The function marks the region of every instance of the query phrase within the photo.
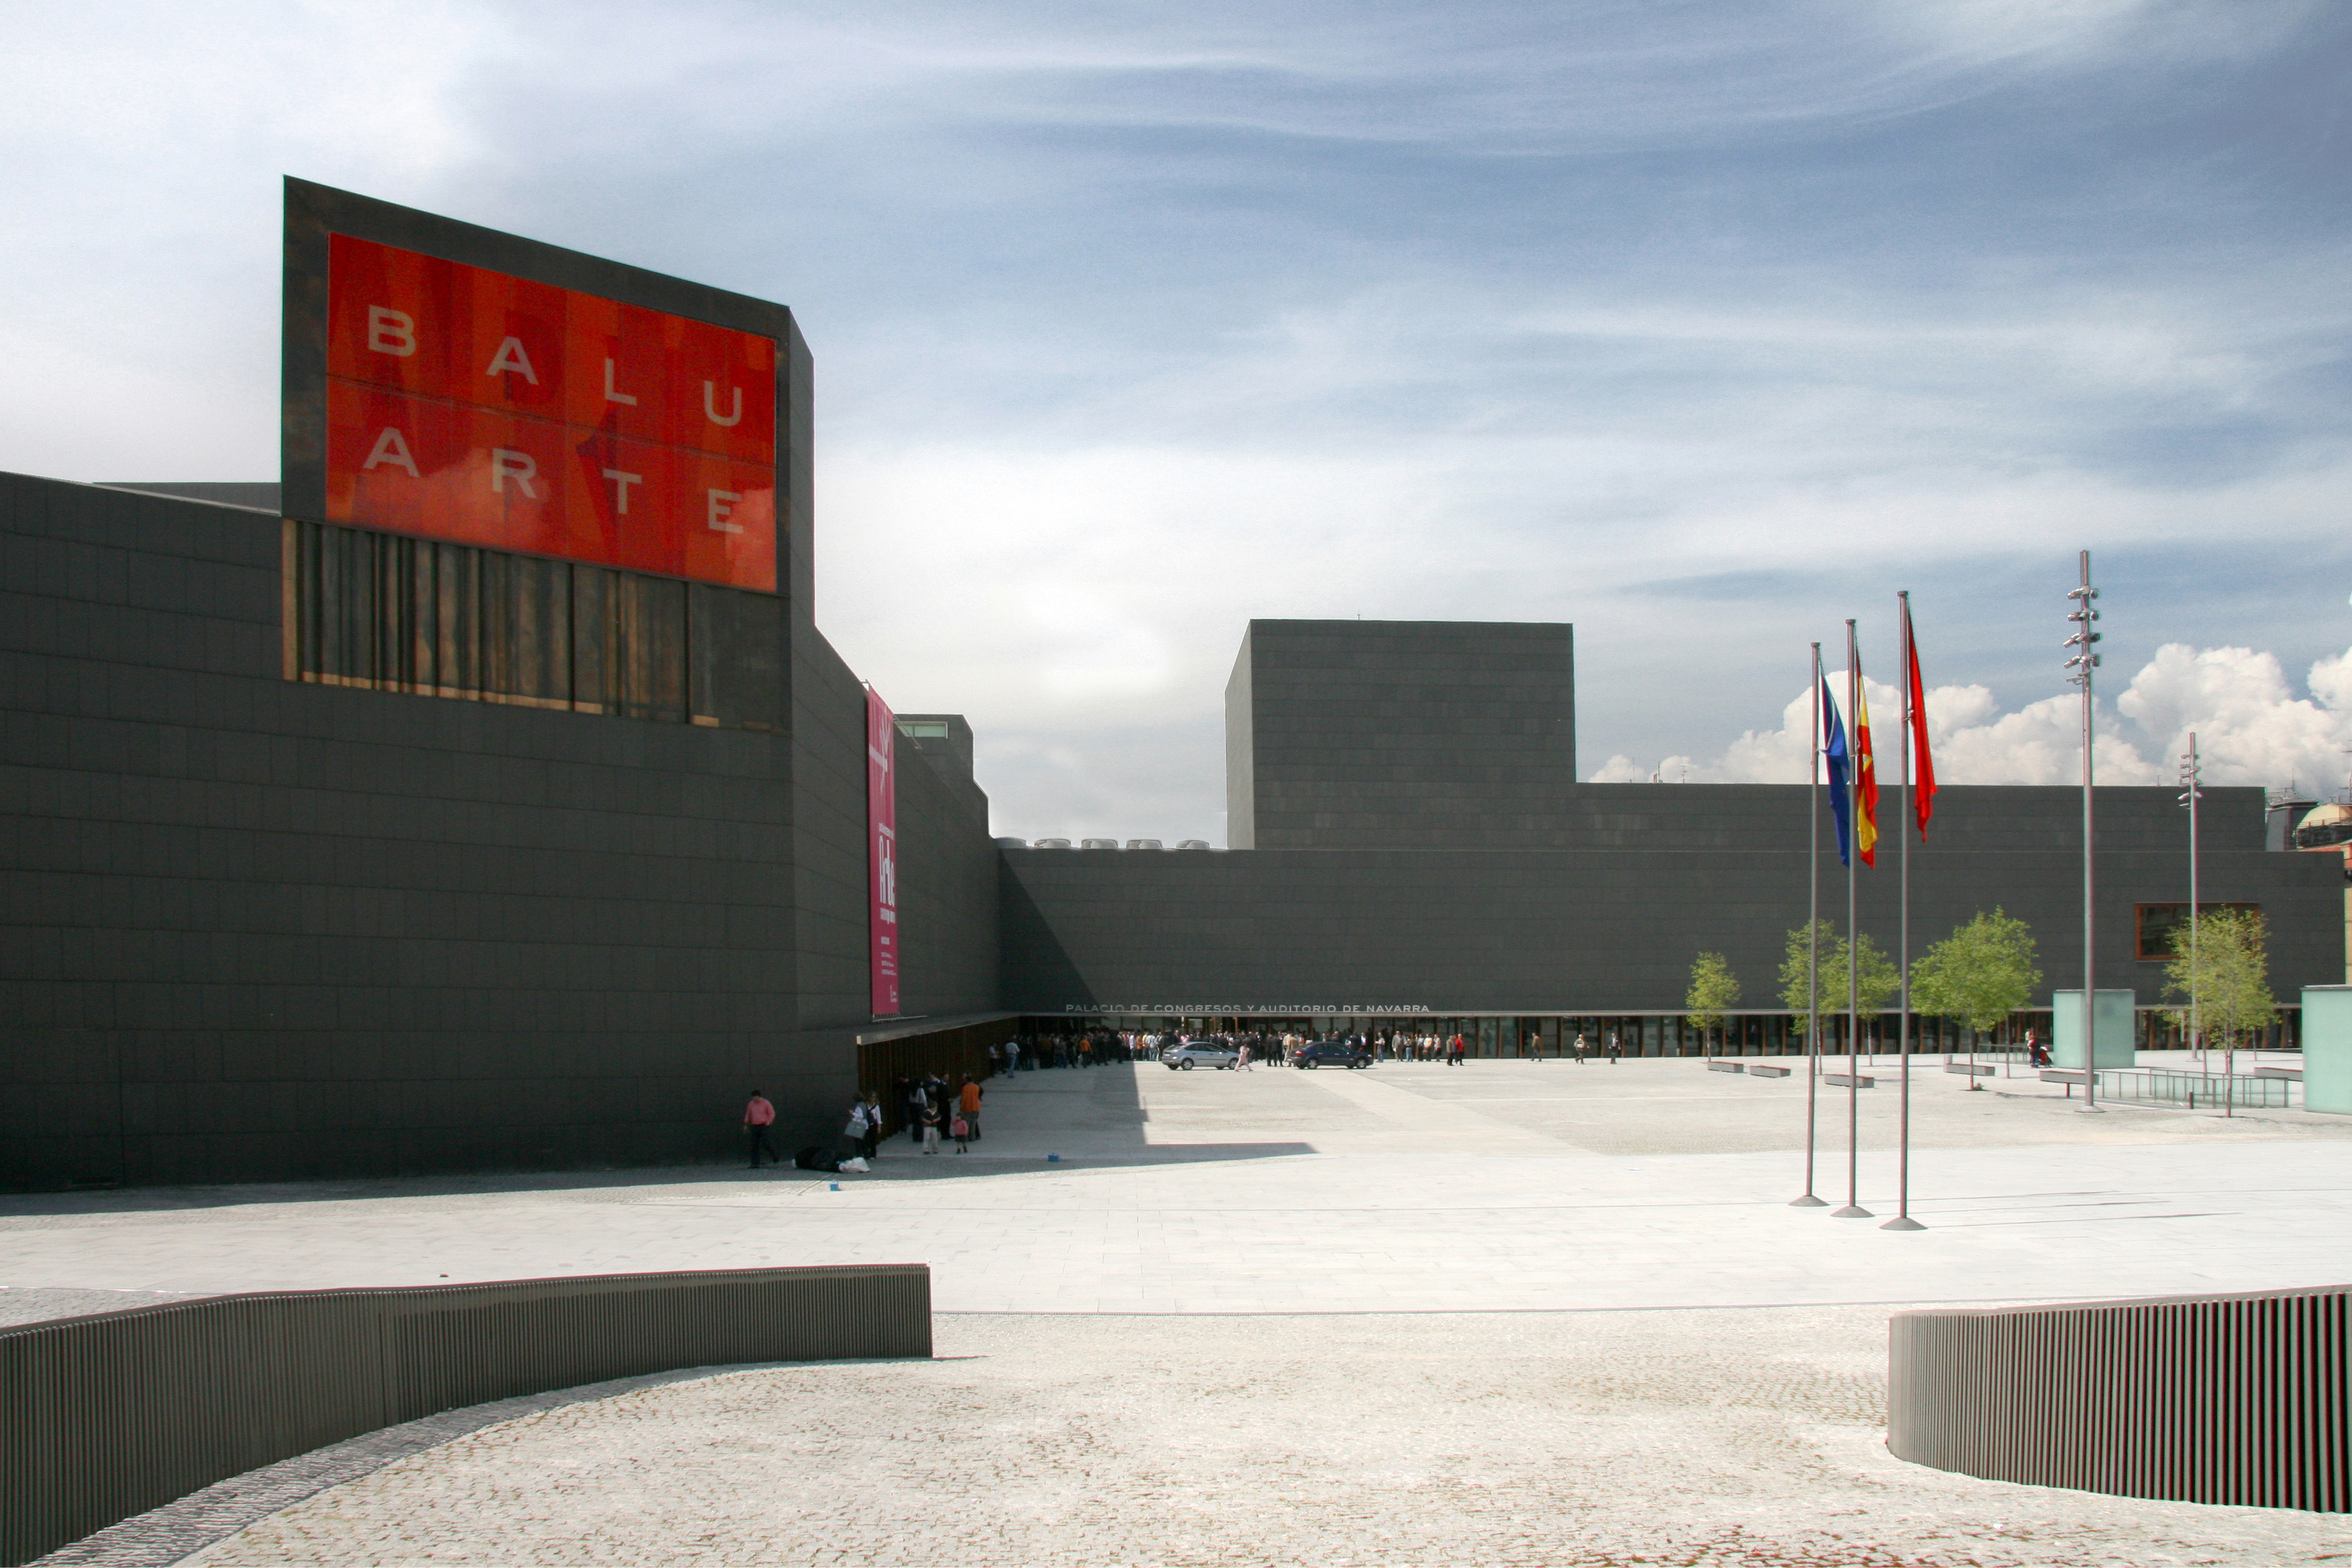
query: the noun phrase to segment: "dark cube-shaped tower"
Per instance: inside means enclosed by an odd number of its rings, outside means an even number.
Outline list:
[[[1234,848],[1509,848],[1548,842],[1568,814],[1576,779],[1572,627],[1566,624],[1253,620],[1225,694],[1229,845]]]

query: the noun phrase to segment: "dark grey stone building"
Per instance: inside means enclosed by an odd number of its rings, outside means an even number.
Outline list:
[[[1554,624],[1255,620],[1249,625],[1226,692],[1228,841],[1233,849],[1444,849],[1543,847],[1565,829],[1563,786],[1576,780],[1572,627]]]
[[[0,859],[9,900],[0,940],[0,1182],[179,1182],[446,1169],[616,1164],[723,1156],[749,1089],[778,1103],[784,1144],[832,1141],[863,1071],[971,1060],[992,1026],[1001,1034],[996,856],[968,754],[919,742],[897,777],[900,1016],[877,1022],[869,996],[866,692],[813,623],[812,359],[784,308],[295,181],[287,184],[286,485],[100,487],[0,475]],[[353,394],[329,339],[331,244],[405,257],[463,287],[520,287],[497,363],[536,366],[492,385],[541,401],[532,430],[489,411],[490,445],[554,431],[562,356],[629,353],[608,331],[632,310],[769,345],[773,424],[746,428],[772,456],[772,579],[751,589],[688,572],[610,565],[594,549],[492,548],[459,529],[358,525],[332,511],[336,399]],[[478,452],[488,468],[434,469],[420,431],[410,446],[382,437],[368,466],[445,487],[488,477],[536,503],[572,473],[683,459],[597,437],[553,466],[516,451]],[[393,367],[427,363],[424,305],[371,310],[370,342]],[[714,492],[705,541],[745,535]],[[605,326],[566,324],[564,298],[594,303]],[[606,405],[636,406],[604,360]],[[650,399],[659,384],[641,366],[622,377]],[[640,518],[654,487],[629,471]]]
[[[1354,1016],[1424,1013],[1509,1051],[1513,1041],[1587,1026],[1638,1032],[1650,1049],[1669,1049],[1692,959],[1703,949],[1724,952],[1741,979],[1751,1044],[1784,1042],[1777,979],[1789,931],[1805,924],[1813,834],[1819,832],[1822,916],[1845,928],[1845,888],[1826,801],[1798,786],[1580,784],[1575,777],[1570,627],[1489,624],[1254,621],[1227,691],[1229,819],[1242,825],[1227,855],[1007,848],[1004,889],[1005,1003],[1028,1014]],[[1945,787],[1927,841],[1913,845],[1911,929],[1915,953],[1981,910],[2001,907],[2034,928],[2047,989],[2080,986],[2080,793],[2068,788]],[[2345,879],[2337,858],[2270,852],[2261,790],[2211,789],[2204,816],[2203,899],[2260,904],[2272,921],[2273,984],[2281,995],[2345,978]],[[2144,1008],[2162,1001],[2163,963],[2144,942],[2143,925],[2186,904],[2186,823],[2168,789],[2100,790],[2096,984],[2132,990]],[[1899,945],[1895,837],[1904,806],[1894,786],[1883,795],[1881,867],[1858,873],[1857,924],[1885,952]]]
[[[1683,979],[1699,949],[1726,952],[1746,986],[1739,1044],[1785,1047],[1774,982],[1786,931],[1805,919],[1809,837],[1827,821],[1803,788],[1581,784],[1576,779],[1572,632],[1565,625],[1254,621],[1227,692],[1231,848],[1039,849],[993,841],[961,716],[901,713],[895,826],[900,1008],[877,1019],[870,989],[867,694],[813,622],[812,359],[783,309],[294,182],[289,185],[288,484],[95,486],[0,474],[0,1184],[169,1183],[720,1159],[735,1149],[737,1110],[755,1085],[780,1105],[785,1143],[833,1142],[852,1090],[931,1068],[982,1070],[991,1040],[1097,1019],[1250,1018],[1328,1027],[1383,1016],[1463,1028],[1482,1054],[1551,1048],[1578,1027],[1624,1029],[1635,1049],[1679,1049]],[[331,357],[322,327],[330,234],[753,335],[776,346],[773,586],[654,569],[335,514]],[[2063,790],[1947,789],[1914,868],[1916,945],[1997,904],[2033,924],[2049,988],[2080,976],[2077,795]],[[2345,978],[2342,860],[2267,849],[2260,792],[2213,790],[2206,816],[2205,897],[2259,904],[2272,920],[2277,991]],[[2158,1000],[2144,929],[2184,897],[2184,844],[2169,791],[2107,790],[2101,796],[2098,981]],[[1860,927],[1895,948],[1894,875],[1862,875]],[[588,441],[572,455],[615,481],[614,447]],[[1828,862],[1822,912],[1843,923],[1843,880]]]
[[[5,1015],[0,1017],[0,1157],[13,1184],[270,1179],[324,1173],[615,1164],[724,1154],[744,1091],[764,1088],[798,1141],[830,1140],[857,1080],[858,1036],[868,1029],[864,689],[804,615],[779,609],[768,636],[775,705],[763,728],[731,728],[286,679],[282,658],[284,523],[268,511],[0,475],[0,768],[5,768]],[[926,749],[898,782],[905,1013],[941,1019],[998,1012],[997,852],[969,770]]]

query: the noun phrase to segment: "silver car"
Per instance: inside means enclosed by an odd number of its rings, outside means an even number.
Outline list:
[[[1226,1070],[1234,1068],[1238,1058],[1237,1049],[1212,1040],[1188,1042],[1162,1051],[1161,1059],[1171,1070],[1191,1070],[1197,1063]]]

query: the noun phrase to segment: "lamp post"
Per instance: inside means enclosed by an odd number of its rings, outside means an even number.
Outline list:
[[[2198,992],[2199,973],[2197,963],[2200,908],[2199,881],[2199,802],[2201,797],[2200,765],[2195,732],[2189,733],[2189,750],[2181,756],[2179,764],[2180,801],[2189,811],[2189,1032],[2191,1047],[2197,1050],[2200,1071],[2207,1066],[2202,1042]]]
[[[2089,551],[2080,552],[2080,583],[2067,596],[2074,603],[2066,619],[2076,628],[2063,646],[2076,650],[2064,666],[2077,672],[2067,679],[2082,691],[2081,726],[2083,752],[2083,1036],[2085,1056],[2085,1112],[2096,1111],[2095,991],[2094,952],[2095,921],[2094,824],[2095,737],[2094,672],[2101,661],[2093,646],[2103,637],[2092,626],[2102,617],[2093,605],[2099,595],[2092,582]]]

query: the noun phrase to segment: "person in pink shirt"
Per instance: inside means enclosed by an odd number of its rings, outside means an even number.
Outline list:
[[[750,1161],[749,1168],[757,1169],[763,1150],[774,1163],[781,1163],[781,1156],[772,1145],[771,1131],[776,1115],[775,1107],[755,1088],[751,1092],[743,1112],[743,1128],[749,1148]]]

